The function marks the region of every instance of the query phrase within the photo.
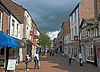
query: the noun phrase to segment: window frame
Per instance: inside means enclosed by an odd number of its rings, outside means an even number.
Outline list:
[[[3,15],[2,11],[0,11],[1,15],[0,23],[1,25],[0,24],[1,28],[0,26],[0,31],[2,31],[2,19]]]

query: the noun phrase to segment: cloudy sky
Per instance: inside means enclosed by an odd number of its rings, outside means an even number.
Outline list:
[[[52,39],[57,36],[57,35],[61,28],[62,22],[67,21],[65,20],[69,19],[69,15],[73,9],[77,4],[77,3],[81,1],[82,0],[12,0],[14,1],[20,5],[21,5],[28,10],[36,24],[37,24],[38,29],[41,31],[47,31],[50,36]]]

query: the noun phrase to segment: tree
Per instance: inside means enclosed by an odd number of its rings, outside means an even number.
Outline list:
[[[50,42],[50,38],[46,32],[41,32],[39,38],[39,42],[41,46],[46,47],[46,46],[49,47]]]

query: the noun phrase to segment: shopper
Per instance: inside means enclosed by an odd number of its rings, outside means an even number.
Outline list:
[[[29,58],[30,60],[29,54],[27,54],[25,62],[26,64],[26,70],[30,70],[28,68]]]
[[[36,53],[34,55],[34,63],[35,61],[34,69],[38,68],[39,70],[39,55],[37,50]]]
[[[70,51],[69,54],[69,65],[71,65],[72,55]]]
[[[81,67],[82,66],[83,66],[82,54],[80,51],[79,55],[79,59],[80,63],[79,61]]]

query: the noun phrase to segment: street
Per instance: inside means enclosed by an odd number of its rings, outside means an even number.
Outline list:
[[[68,60],[66,58],[59,55],[54,55],[56,56],[41,56],[40,61],[40,69],[34,69],[33,66],[34,68],[34,63],[30,62],[28,67],[29,69],[29,71],[26,71],[25,67],[25,63],[23,62],[18,65],[16,69],[16,72],[100,72],[100,68],[97,68],[92,65],[93,64],[89,64],[85,63],[83,67],[80,67],[78,62],[77,64],[75,61],[72,61],[72,65],[70,67],[68,64]]]

